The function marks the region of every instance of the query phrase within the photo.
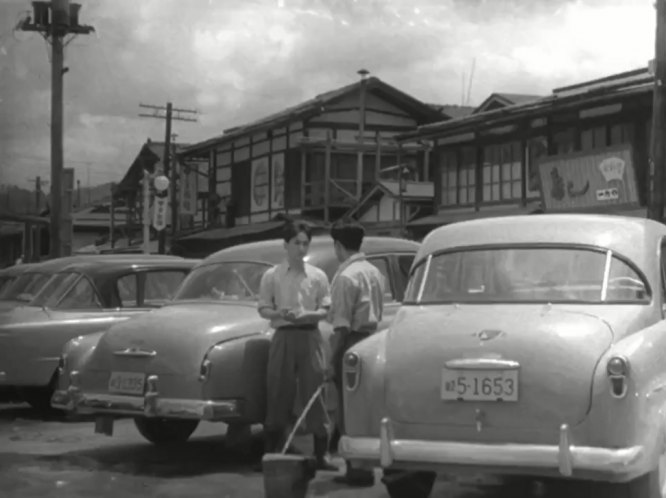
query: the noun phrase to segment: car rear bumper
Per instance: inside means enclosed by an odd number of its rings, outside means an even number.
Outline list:
[[[480,469],[507,469],[519,474],[521,469],[532,473],[567,477],[590,476],[605,476],[618,481],[628,480],[651,470],[646,461],[650,453],[643,445],[623,448],[608,448],[571,445],[569,426],[561,425],[559,445],[497,444],[488,444],[399,439],[394,438],[390,420],[383,418],[380,428],[380,436],[376,438],[342,436],[339,450],[344,458],[362,465],[380,466],[384,468],[430,468],[459,466]]]
[[[97,414],[102,415],[135,416],[186,419],[195,419],[211,421],[233,421],[242,416],[242,400],[235,399],[225,400],[181,399],[160,397],[158,386],[159,380],[158,376],[149,376],[147,392],[143,396],[121,395],[102,393],[86,393],[76,384],[77,377],[75,371],[70,376],[70,386],[66,389],[56,390],[51,399],[51,405],[55,408],[83,415]]]

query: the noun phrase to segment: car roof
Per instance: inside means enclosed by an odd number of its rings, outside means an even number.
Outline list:
[[[140,254],[87,254],[85,255],[76,255],[61,257],[39,262],[31,263],[30,271],[56,271],[70,264],[81,262],[83,263],[90,262],[105,262],[141,260],[162,261],[182,260],[183,258],[178,256],[164,255]]]
[[[20,274],[34,267],[35,263],[20,263],[22,264],[13,265],[9,267],[0,270],[0,276],[15,276]]]
[[[283,261],[285,257],[284,242],[282,238],[242,244],[220,250],[204,259],[201,264],[204,265],[212,263],[239,261],[260,261],[272,264],[277,264]],[[417,242],[395,237],[365,236],[362,251],[368,254],[404,252],[415,253],[421,245]],[[307,259],[309,263],[314,264],[321,259],[327,259],[334,256],[333,243],[330,236],[313,236],[311,241]]]
[[[428,234],[424,240],[416,258],[415,264],[431,253],[450,249],[475,246],[506,244],[555,244],[588,245],[611,250],[627,257],[644,270],[648,262],[645,258],[656,257],[658,246],[666,235],[666,225],[649,219],[599,214],[536,214],[530,215],[498,217],[459,222],[437,228]]]
[[[129,269],[137,271],[143,270],[158,269],[164,270],[173,269],[190,269],[200,263],[201,259],[192,259],[180,258],[176,259],[135,257],[137,258],[126,258],[111,260],[98,259],[86,261],[79,261],[69,264],[58,270],[60,272],[76,272],[91,276],[121,272]]]

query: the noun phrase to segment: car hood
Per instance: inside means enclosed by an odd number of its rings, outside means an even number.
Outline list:
[[[269,330],[268,322],[258,315],[255,302],[207,302],[205,303],[192,303],[172,304],[125,322],[114,325],[102,337],[91,360],[90,367],[96,369],[106,369],[112,366],[124,352],[132,358],[151,357],[166,364],[173,362],[199,365],[203,357],[210,348],[219,343],[262,333]]]

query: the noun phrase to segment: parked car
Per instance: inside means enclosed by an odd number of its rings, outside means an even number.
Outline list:
[[[267,269],[284,260],[283,240],[273,240],[240,245],[222,250],[208,257],[191,272],[178,291],[174,301],[157,311],[123,324],[116,324],[107,331],[72,341],[64,348],[59,386],[52,400],[52,406],[78,413],[99,415],[100,421],[95,428],[110,434],[115,416],[133,416],[140,434],[153,443],[184,441],[192,434],[201,420],[227,423],[229,437],[245,432],[250,425],[264,422],[266,395],[265,381],[269,343],[273,333],[267,321],[259,317],[256,307],[256,298],[262,276]],[[366,237],[363,248],[369,260],[381,270],[388,282],[384,323],[388,323],[402,299],[408,271],[419,245],[409,240],[385,237]],[[307,258],[309,263],[322,268],[331,280],[338,266],[331,239],[327,237],[313,237]],[[330,338],[331,327],[323,322],[320,330]]]
[[[31,267],[33,264],[27,263],[28,264],[14,265],[4,268],[0,270],[0,299],[3,294],[8,287],[14,282],[19,275]]]
[[[0,290],[0,312],[12,309],[16,307],[25,305],[30,302],[52,276],[67,265],[81,261],[96,261],[135,258],[144,255],[112,254],[99,255],[95,254],[84,254],[56,258],[40,262],[15,265],[5,270],[13,280]],[[153,259],[181,259],[180,257],[168,255],[147,255]]]
[[[134,255],[121,257],[113,256],[84,257],[66,266],[52,276],[29,304],[0,315],[0,386],[17,388],[24,400],[39,409],[48,408],[57,380],[58,364],[63,346],[71,339],[108,328],[113,324],[155,309],[171,298],[186,275],[199,260]]]
[[[436,473],[457,470],[572,480],[593,488],[589,496],[651,498],[664,496],[666,434],[666,226],[650,220],[598,215],[552,215],[501,218],[457,223],[434,230],[425,239],[412,267],[404,302],[390,328],[352,347],[343,358],[346,435],[339,442],[343,456],[361,466],[382,466],[386,484],[390,497],[429,497]]]

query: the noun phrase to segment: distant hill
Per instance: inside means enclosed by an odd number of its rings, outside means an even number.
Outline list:
[[[22,214],[37,214],[36,197],[35,192],[15,186],[2,185],[0,188],[0,207],[12,212]],[[81,187],[80,192],[74,192],[73,198],[74,208],[76,209],[100,203],[109,202],[111,198],[111,183],[106,183],[101,185],[89,187]],[[47,187],[45,192],[42,192],[40,203],[40,211],[46,210],[48,203],[49,193]]]

